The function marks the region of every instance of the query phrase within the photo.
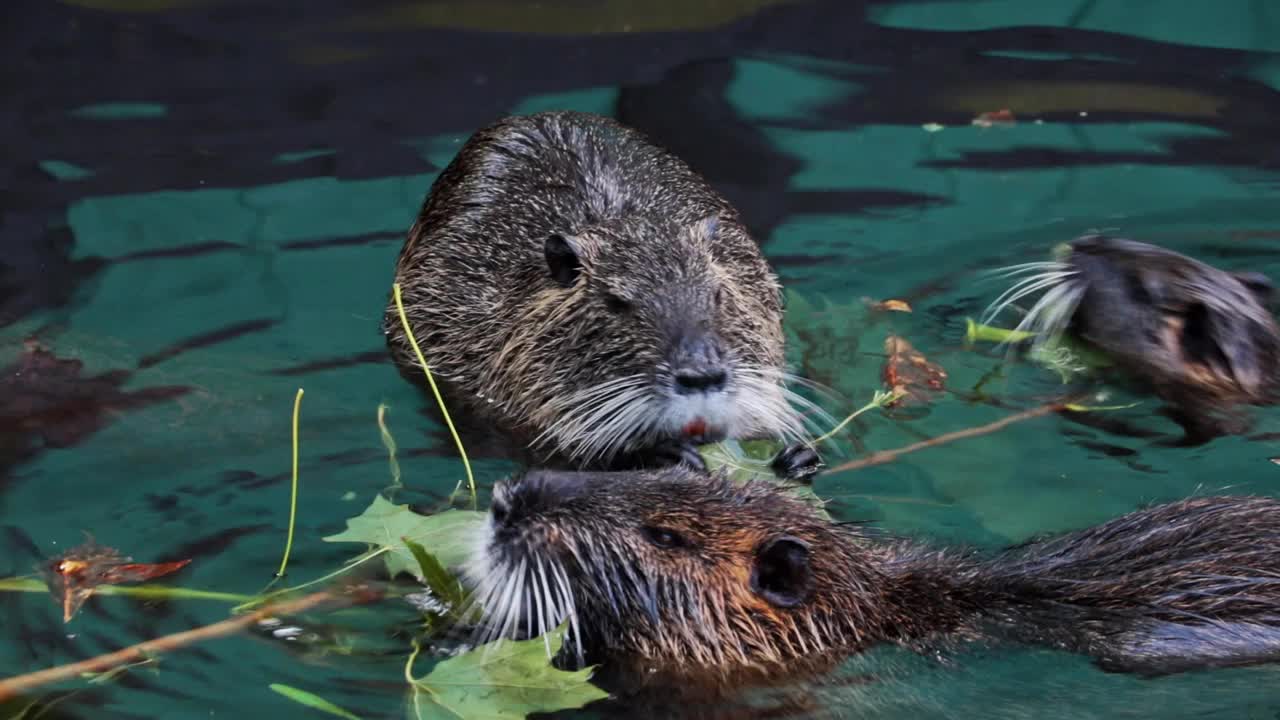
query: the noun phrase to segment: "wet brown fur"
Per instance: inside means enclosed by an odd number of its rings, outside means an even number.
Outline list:
[[[1186,429],[1188,443],[1197,444],[1219,435],[1244,432],[1250,424],[1239,406],[1274,404],[1280,397],[1280,328],[1270,310],[1272,291],[1269,279],[1259,274],[1227,272],[1165,248],[1132,240],[1091,234],[1073,241],[1063,266],[1075,273],[1062,284],[1081,289],[1079,301],[1066,324],[1067,331],[1114,362],[1124,379],[1146,386],[1170,406],[1168,413]]]
[[[680,160],[650,143],[637,132],[603,117],[573,111],[504,118],[474,134],[433,184],[395,268],[408,317],[430,368],[451,389],[451,401],[459,401],[491,427],[525,447],[567,417],[566,400],[578,392],[607,380],[633,374],[661,375],[663,330],[677,315],[713,327],[737,366],[777,373],[784,363],[780,285],[731,205]],[[544,255],[544,239],[553,232],[572,236],[581,246],[582,275],[571,288],[560,287],[549,276]],[[422,376],[392,301],[382,324],[394,359],[405,375],[420,383]],[[537,449],[539,462],[559,466],[575,450],[573,437],[561,437]],[[633,304],[631,313],[611,313],[605,305],[610,294]]]
[[[1258,497],[1201,497],[1145,508],[1092,528],[1023,544],[992,556],[881,537],[857,526],[833,523],[773,482],[738,484],[719,474],[709,478],[674,469],[617,478],[608,473],[536,473],[500,486],[494,500],[503,510],[500,534],[481,550],[483,569],[506,577],[516,559],[560,564],[569,580],[586,663],[602,663],[605,676],[625,683],[681,685],[713,691],[782,681],[834,667],[842,658],[883,642],[921,649],[962,640],[1012,640],[1088,654],[1106,669],[1147,675],[1280,659],[1280,501]],[[782,537],[806,544],[811,578],[793,606],[773,602],[750,582],[763,548]],[[651,528],[672,529],[684,542],[670,548],[654,544]]]

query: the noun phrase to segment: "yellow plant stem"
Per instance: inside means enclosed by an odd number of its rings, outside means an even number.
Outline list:
[[[446,423],[459,452],[465,470],[473,506],[475,505],[477,496],[473,474],[465,450],[435,381],[410,325],[402,303],[400,284],[396,282],[393,286],[393,294],[399,316],[405,333],[423,370]]]
[[[884,405],[898,398],[901,393],[896,390],[887,393],[876,391],[872,401],[852,413],[830,431],[813,441],[810,445],[812,447],[828,440],[833,437],[858,416],[870,410]]]
[[[298,490],[299,424],[300,404],[305,391],[299,388],[295,397],[292,420],[292,485],[290,511],[286,545],[279,570],[276,574],[277,578],[285,576],[295,530]]]
[[[389,455],[389,463],[393,481],[393,487],[398,488],[402,487],[401,472],[396,455],[397,447],[386,423],[385,417],[388,404],[380,403],[377,409],[377,418],[381,439]]]
[[[106,596],[125,596],[150,600],[182,599],[209,600],[228,602],[239,602],[252,601],[256,597],[240,594],[157,585],[139,585],[129,586],[103,585],[94,588],[94,594]],[[50,592],[47,584],[36,578],[26,577],[0,578],[0,592],[16,592],[45,593]]]

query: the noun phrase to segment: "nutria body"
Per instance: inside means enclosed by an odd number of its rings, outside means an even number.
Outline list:
[[[1280,328],[1269,309],[1273,288],[1269,278],[1259,273],[1230,273],[1156,245],[1101,235],[1087,235],[1068,244],[1059,262],[1026,264],[1019,270],[1029,275],[1007,293],[1000,304],[1039,290],[1046,291],[1019,325],[1045,338],[1064,331],[1111,361],[1124,378],[1147,387],[1169,404],[1168,413],[1185,428],[1188,442],[1199,443],[1221,434],[1242,432],[1248,425],[1238,406],[1270,404],[1280,399]]]
[[[574,111],[505,118],[471,137],[433,185],[399,257],[396,273],[410,322],[431,370],[450,385],[450,395],[545,466],[628,467],[692,457],[691,444],[731,437],[800,435],[803,430],[784,384],[781,292],[777,279],[731,205],[683,163],[636,132],[606,118]],[[392,356],[405,374],[420,381],[421,373],[392,302],[383,321]]]
[[[1280,660],[1280,501],[1258,497],[1200,497],[1139,510],[1092,528],[1031,542],[991,555],[888,539],[849,524],[832,523],[776,483],[758,481],[743,485],[719,475],[707,476],[674,468],[617,479],[609,473],[532,473],[499,486],[471,574],[493,623],[537,633],[569,617],[575,659],[638,678],[656,675],[680,685],[732,687],[826,669],[849,655],[886,642],[923,650],[958,641],[1017,641],[1085,653],[1108,670],[1152,674]]]

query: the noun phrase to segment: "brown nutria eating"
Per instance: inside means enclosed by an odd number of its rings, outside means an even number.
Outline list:
[[[660,466],[683,460],[699,468],[695,444],[731,438],[772,437],[804,438],[805,426],[793,403],[815,409],[785,385],[782,294],[778,280],[732,206],[687,165],[631,129],[603,116],[567,111],[507,117],[475,133],[435,181],[402,250],[396,268],[407,317],[430,368],[469,411],[546,466],[604,469]],[[382,323],[393,358],[405,376],[420,380],[423,375],[392,301]]]
[[[1262,497],[1199,497],[1141,509],[1091,528],[1029,542],[991,554],[881,537],[855,524],[832,522],[774,481],[738,483],[718,473],[703,475],[675,467],[630,473],[624,481],[605,473],[535,471],[497,487],[487,523],[468,570],[489,633],[536,635],[567,621],[568,633],[559,662],[569,665],[598,664],[610,676],[724,690],[778,682],[829,669],[848,656],[883,643],[923,651],[971,641],[1023,643],[1085,654],[1106,670],[1149,675],[1280,660],[1280,501]]]
[[[1066,244],[1057,261],[1025,264],[1004,269],[1006,275],[1025,275],[990,306],[988,319],[1023,297],[1044,291],[1017,327],[1032,332],[1040,344],[1064,335],[1103,355],[1127,379],[1147,387],[1168,404],[1167,414],[1185,428],[1185,444],[1199,444],[1219,435],[1243,432],[1249,424],[1238,412],[1238,405],[1269,405],[1280,399],[1280,329],[1269,309],[1274,287],[1264,274],[1253,272],[1228,272],[1170,250],[1146,243],[1103,235],[1086,235]]]

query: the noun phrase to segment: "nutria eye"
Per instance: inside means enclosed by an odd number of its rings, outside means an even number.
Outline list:
[[[628,312],[632,309],[631,303],[613,294],[610,293],[605,295],[605,304],[608,310],[615,314],[624,314]]]
[[[714,298],[714,303],[717,308],[721,306],[723,301],[723,288],[717,287],[715,291]]]
[[[653,526],[643,526],[642,532],[647,540],[654,545],[663,549],[671,549],[688,546],[688,544],[685,538],[674,531],[664,528]]]

